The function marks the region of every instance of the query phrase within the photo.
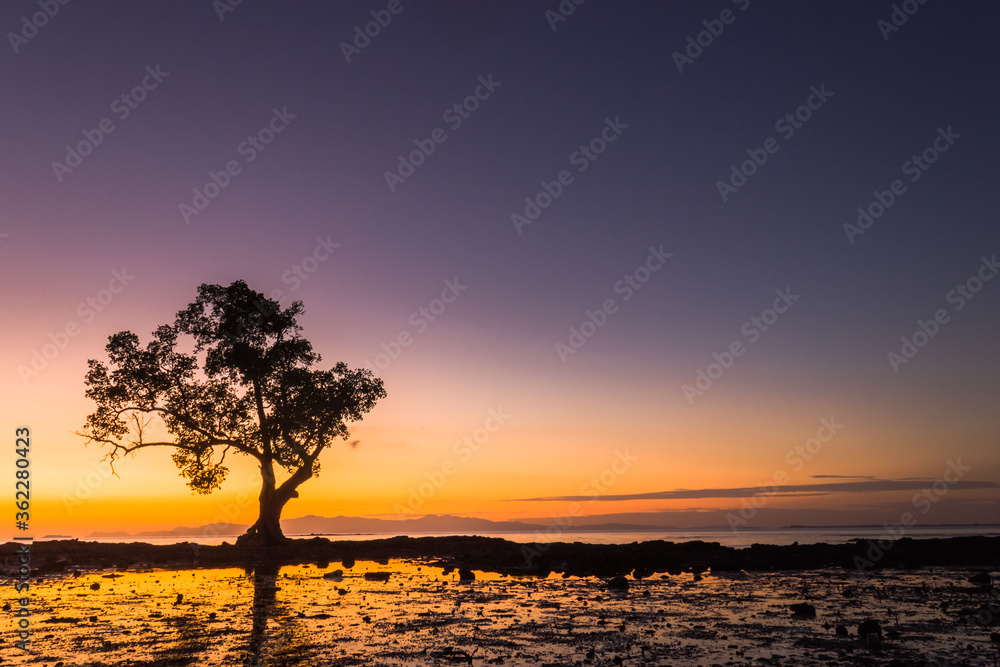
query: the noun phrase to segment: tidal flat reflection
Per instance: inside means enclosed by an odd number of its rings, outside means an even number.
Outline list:
[[[394,560],[384,563],[260,568],[100,572],[44,578],[32,586],[34,655],[24,656],[5,641],[3,663],[76,666],[121,665],[283,666],[288,665],[601,665],[775,664],[793,659],[802,666],[860,661],[877,666],[898,660],[991,666],[998,655],[988,627],[974,621],[975,611],[989,602],[990,592],[969,582],[969,570],[943,569],[879,573],[860,580],[841,570],[714,575],[655,575],[631,582],[628,592],[612,591],[599,578],[514,578],[476,571],[474,581],[459,581],[459,572],[422,562]],[[871,649],[855,630],[865,618],[877,618],[887,633],[883,646]],[[816,607],[816,618],[792,615],[790,605],[806,601]],[[836,625],[849,627],[850,636],[837,636]]]

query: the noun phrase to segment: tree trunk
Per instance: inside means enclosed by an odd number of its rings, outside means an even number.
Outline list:
[[[280,516],[285,502],[280,501],[273,489],[270,493],[261,492],[259,517],[246,533],[237,540],[237,544],[248,544],[271,545],[283,543],[289,539],[284,536],[280,524]]]
[[[291,496],[275,488],[275,481],[273,467],[269,462],[261,465],[262,473],[262,486],[259,498],[259,515],[257,521],[241,536],[237,540],[237,545],[247,545],[270,546],[280,544],[288,541],[281,530],[280,517],[283,508]]]

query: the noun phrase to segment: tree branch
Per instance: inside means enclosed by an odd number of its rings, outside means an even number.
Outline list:
[[[124,413],[132,411],[146,413],[158,413],[174,417],[184,422],[187,428],[207,438],[210,442],[209,446],[224,445],[235,448],[236,450],[260,460],[261,454],[238,440],[212,433],[192,423],[190,417],[162,407],[143,408],[136,406],[126,406],[116,411],[116,417],[121,417]],[[175,443],[174,446],[184,449],[181,445]],[[139,432],[141,444],[141,427]]]

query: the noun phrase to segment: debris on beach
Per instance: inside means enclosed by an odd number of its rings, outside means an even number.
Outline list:
[[[609,580],[606,587],[609,591],[624,592],[628,592],[630,584],[628,580],[623,576],[616,576]]]
[[[463,650],[452,647],[444,648],[446,649],[430,651],[430,656],[437,659],[455,663],[462,663],[473,664],[473,655]]]
[[[804,603],[791,604],[790,608],[794,616],[804,618],[816,618],[816,609],[814,605],[802,602]]]
[[[969,578],[968,582],[978,585],[985,586],[990,586],[992,583],[992,578],[988,571],[983,570],[979,570],[976,574]]]

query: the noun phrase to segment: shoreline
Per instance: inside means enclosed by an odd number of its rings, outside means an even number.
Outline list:
[[[442,566],[521,576],[548,576],[552,571],[567,576],[615,577],[631,574],[635,580],[655,573],[750,572],[809,570],[831,568],[869,572],[885,569],[912,569],[926,567],[1000,568],[1000,537],[977,536],[923,539],[867,540],[838,544],[753,545],[745,548],[725,547],[716,542],[673,542],[657,540],[624,544],[590,544],[575,542],[517,543],[498,537],[463,536],[441,537],[396,537],[368,540],[295,539],[272,549],[181,542],[170,545],[155,545],[142,542],[113,543],[72,540],[41,541],[31,544],[31,576],[58,575],[84,570],[107,569],[166,568],[170,569],[274,566],[312,564],[325,568],[336,562],[345,565],[357,560],[383,562],[389,559],[430,559]],[[17,570],[17,550],[23,543],[7,542],[0,547],[8,576]]]

